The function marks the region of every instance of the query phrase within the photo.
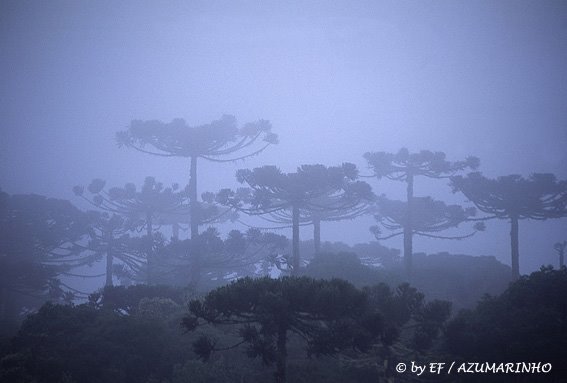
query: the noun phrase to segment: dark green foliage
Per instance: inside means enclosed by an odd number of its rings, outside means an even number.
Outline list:
[[[567,289],[567,269],[555,270],[546,267],[528,276],[523,276],[498,297],[485,297],[474,310],[462,311],[448,324],[446,334],[448,351],[466,360],[491,361],[528,361],[552,363],[553,373],[548,379],[555,377],[567,378],[564,357],[567,346],[567,301],[565,293]]]
[[[285,381],[288,344],[296,335],[305,343],[307,355],[330,356],[345,352],[355,358],[357,354],[373,351],[378,344],[388,348],[401,340],[401,336],[411,340],[409,346],[421,351],[429,348],[450,314],[450,303],[438,301],[426,303],[422,294],[405,283],[393,291],[384,283],[360,291],[347,282],[339,279],[319,280],[303,277],[285,277],[280,279],[263,278],[254,280],[246,278],[217,289],[206,295],[203,300],[194,300],[189,304],[190,314],[184,320],[184,327],[193,332],[200,324],[229,325],[238,327],[239,340],[228,346],[204,333],[194,344],[194,351],[204,360],[209,360],[213,352],[233,348],[245,342],[248,357],[259,357],[265,365],[277,363],[276,381]],[[393,355],[391,350],[387,355],[376,355],[380,359],[389,359]],[[342,255],[352,263],[354,255]]]
[[[406,339],[411,339],[409,347],[418,351],[422,351],[430,348],[433,342],[437,337],[451,313],[451,302],[434,300],[430,302],[425,302],[425,296],[416,289],[406,284],[401,284],[394,290],[383,283],[363,289],[368,295],[372,306],[378,309],[384,319],[384,330],[382,336],[382,343],[388,347],[397,342]],[[399,337],[404,333],[406,333],[403,337]],[[411,322],[412,326],[407,327]]]
[[[152,376],[166,377],[171,374],[171,366],[182,361],[186,356],[177,353],[180,349],[175,346],[180,335],[176,331],[168,330],[162,323],[142,317],[120,315],[108,310],[99,310],[87,305],[75,306],[65,306],[46,304],[38,313],[28,318],[22,326],[17,336],[13,339],[10,353],[2,357],[0,364],[0,382],[22,382],[53,383],[67,381],[86,383],[104,383],[149,382]]]
[[[210,292],[202,301],[196,300],[190,303],[190,314],[184,321],[187,330],[194,330],[197,318],[216,325],[238,325],[241,341],[227,348],[243,343],[248,345],[247,354],[251,357],[260,357],[265,364],[277,363],[276,381],[285,381],[288,334],[296,334],[303,338],[307,345],[307,354],[322,355],[332,355],[344,349],[366,352],[372,344],[378,340],[382,332],[382,323],[380,314],[373,312],[367,302],[366,295],[347,282],[336,279],[328,281],[301,277],[286,277],[279,279],[266,278],[256,279],[245,278]],[[194,350],[206,361],[213,351],[224,349],[213,340],[204,335],[194,345]]]

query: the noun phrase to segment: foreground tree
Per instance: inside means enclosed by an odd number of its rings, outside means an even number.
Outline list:
[[[252,357],[261,357],[265,364],[276,363],[275,381],[286,382],[287,342],[291,333],[296,334],[306,341],[308,354],[321,355],[334,355],[340,350],[348,348],[363,352],[367,351],[373,343],[379,340],[383,330],[381,317],[378,313],[370,311],[365,294],[347,282],[335,279],[330,281],[291,277],[272,279],[267,277],[255,280],[246,278],[212,291],[201,301],[195,300],[190,303],[190,313],[183,321],[183,325],[189,330],[195,330],[200,324],[209,323],[217,325],[239,325],[240,343],[248,344],[248,355]],[[207,360],[212,352],[224,349],[208,336],[204,335],[194,343],[194,350],[203,359]]]
[[[414,235],[438,239],[454,239],[458,240],[468,238],[477,232],[484,230],[484,222],[475,222],[472,232],[461,235],[447,236],[438,233],[457,227],[476,215],[476,208],[464,208],[458,205],[447,205],[441,201],[437,201],[429,197],[414,197],[412,207],[413,211],[408,215],[408,202],[390,200],[382,196],[377,199],[377,213],[375,217],[379,225],[371,227],[371,231],[379,241],[402,235],[409,235],[412,243]],[[389,234],[382,234],[382,228],[389,230]]]
[[[327,167],[323,165],[303,165],[293,173],[284,173],[274,166],[266,166],[252,170],[242,169],[237,172],[237,180],[249,186],[238,190],[234,192],[227,189],[221,191],[218,196],[219,202],[223,203],[247,214],[261,216],[270,222],[287,225],[291,219],[292,231],[292,249],[291,272],[296,274],[300,266],[299,243],[299,230],[300,224],[308,224],[313,219],[313,215],[338,214],[344,213],[349,207],[357,210],[363,198],[370,198],[371,192],[368,184],[353,182],[357,175],[356,167],[352,164],[345,163],[341,166],[333,167]]]
[[[191,127],[182,119],[176,119],[169,123],[165,123],[154,120],[145,121],[137,120],[132,121],[128,130],[116,133],[118,145],[128,147],[147,154],[164,157],[182,157],[190,159],[190,171],[189,192],[191,221],[190,226],[190,235],[192,240],[198,237],[201,219],[199,208],[197,185],[197,163],[199,159],[216,162],[230,162],[250,157],[258,154],[272,144],[277,144],[277,135],[271,132],[271,124],[264,119],[253,123],[248,123],[238,129],[234,116],[224,115],[220,119],[204,125]],[[200,259],[200,255],[195,251],[193,255],[195,267],[194,278],[198,279]]]
[[[333,355],[341,354],[358,365],[370,362],[372,370],[376,372],[376,365],[390,366],[381,372],[386,379],[392,378],[393,358],[402,358],[395,349],[409,348],[411,352],[424,350],[430,347],[450,314],[450,303],[441,301],[425,302],[423,295],[406,283],[393,290],[383,283],[360,291],[347,282],[339,279],[320,280],[304,277],[286,277],[279,279],[265,278],[258,279],[245,278],[211,292],[201,300],[194,300],[189,304],[190,314],[182,321],[187,330],[194,330],[204,324],[236,326],[239,334],[233,344],[222,344],[216,339],[204,334],[193,344],[194,350],[202,359],[207,360],[213,352],[233,348],[241,344],[246,344],[248,357],[261,357],[265,364],[276,364],[276,382],[283,382],[286,378],[287,349],[289,340],[304,342],[308,356]],[[360,359],[362,353],[369,353],[364,359]]]
[[[558,218],[567,216],[567,181],[557,181],[553,174],[534,174],[527,178],[517,175],[502,176],[495,179],[488,179],[477,172],[469,174],[465,177],[460,176],[452,178],[453,190],[462,192],[481,211],[490,214],[487,218],[509,219],[511,224],[511,262],[513,279],[518,279],[520,275],[519,266],[519,220],[526,219],[544,220],[552,218]]]
[[[80,243],[87,237],[88,225],[85,215],[68,201],[48,198],[37,195],[9,195],[0,191],[0,329],[8,329],[18,320],[17,316],[22,310],[28,296],[34,303],[28,302],[27,306],[31,307],[47,298],[56,299],[63,298],[64,290],[70,291],[57,279],[61,274],[68,273],[71,269],[94,262],[94,254],[85,253]]]
[[[567,269],[554,270],[550,267],[522,277],[510,285],[506,291],[495,297],[486,296],[474,310],[463,310],[448,323],[446,331],[446,345],[450,353],[467,361],[488,361],[492,363],[511,362],[531,362],[552,363],[551,373],[543,375],[533,374],[525,381],[544,382],[562,382],[567,378],[567,369],[564,363],[564,351],[567,347],[567,322],[565,292],[567,288]],[[516,377],[506,381],[518,381],[518,374]]]
[[[385,178],[406,183],[406,199],[407,207],[405,212],[404,237],[404,261],[407,273],[411,276],[412,264],[412,254],[413,248],[412,235],[413,229],[411,225],[414,212],[414,178],[420,176],[435,179],[441,179],[448,178],[454,175],[458,172],[468,169],[476,169],[479,165],[479,160],[475,157],[469,157],[463,161],[457,161],[453,162],[447,161],[445,153],[441,152],[434,152],[423,150],[417,153],[410,153],[406,148],[402,148],[398,153],[374,152],[365,153],[364,156],[374,174],[378,179]]]

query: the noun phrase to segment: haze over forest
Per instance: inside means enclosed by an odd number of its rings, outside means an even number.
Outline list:
[[[209,123],[227,113],[237,117],[239,125],[262,118],[270,121],[281,142],[253,158],[235,163],[200,163],[199,192],[236,187],[235,170],[273,164],[290,173],[303,164],[339,165],[343,162],[354,162],[363,174],[371,174],[362,154],[377,151],[396,152],[404,146],[413,152],[422,150],[443,151],[449,160],[461,160],[470,155],[480,157],[480,172],[489,177],[513,174],[554,173],[560,181],[567,179],[567,3],[560,1],[441,1],[421,3],[385,1],[240,2],[224,1],[119,2],[55,1],[0,1],[0,113],[2,120],[0,147],[0,189],[8,194],[38,194],[69,200],[86,209],[73,194],[72,187],[101,177],[110,186],[123,186],[127,181],[140,185],[146,176],[155,176],[161,183],[186,185],[189,179],[189,162],[181,158],[155,158],[116,146],[115,132],[126,129],[133,119],[170,121],[182,117],[192,126]],[[553,243],[567,239],[567,219],[520,222],[521,273],[531,272],[544,264],[558,265]],[[489,221],[485,231],[463,241],[415,239],[414,252],[445,252],[475,255],[492,255],[509,265],[509,224],[505,221]],[[326,225],[321,239],[353,244],[375,240],[368,228],[375,222],[370,216]],[[453,193],[443,181],[418,181],[415,196],[432,196],[453,203],[465,203],[465,196]],[[384,180],[367,179],[375,193],[402,200],[405,186]],[[382,242],[385,246],[402,249],[400,237]],[[310,230],[304,231],[301,239],[311,238]]]

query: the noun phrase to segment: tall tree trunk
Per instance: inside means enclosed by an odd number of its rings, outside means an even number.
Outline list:
[[[519,268],[519,228],[518,217],[512,216],[511,219],[511,229],[510,233],[511,239],[511,255],[512,277],[513,282],[518,279],[520,275]]]
[[[191,245],[190,249],[191,253],[190,255],[191,261],[191,283],[196,287],[198,284],[200,278],[201,258],[201,253],[198,242],[200,217],[199,216],[199,209],[197,193],[197,156],[191,156],[190,173],[189,191],[190,205],[190,233]]]
[[[147,224],[146,226],[147,234],[146,232],[147,242],[147,284],[150,285],[154,283],[154,279],[155,267],[153,249],[153,237],[152,232],[153,234],[152,214],[147,212],[146,220]]]
[[[316,255],[320,253],[321,243],[321,235],[320,237],[321,231],[321,221],[319,217],[315,215],[313,218],[314,233],[313,231],[314,243],[315,253]]]
[[[412,225],[413,205],[413,184],[414,180],[413,175],[414,174],[408,173],[406,183],[407,181],[407,203],[406,216],[403,235],[404,237],[404,264],[407,278],[411,280],[413,269],[413,229]]]
[[[190,172],[189,192],[190,206],[190,235],[192,240],[197,238],[199,234],[198,228],[199,226],[199,211],[197,191],[197,157],[191,157]]]
[[[106,276],[105,287],[113,286],[113,258],[112,245],[113,247],[112,238],[112,233],[108,233],[106,234],[107,238],[106,261]]]
[[[560,255],[559,260],[560,266],[559,264],[560,268],[564,267],[564,258],[565,248],[562,248],[559,255]]]
[[[281,326],[278,332],[276,359],[276,368],[275,379],[277,383],[286,383],[286,373],[287,351],[286,347],[287,339],[287,333],[286,329]]]
[[[297,206],[293,206],[292,211],[292,275],[297,275],[299,271],[300,264],[299,243],[299,209]]]
[[[178,240],[179,238],[179,230],[180,228],[179,223],[176,222],[172,224],[172,239],[174,240]]]
[[[7,317],[9,316],[7,315],[8,309],[8,291],[4,286],[0,287],[0,324],[3,328],[7,328],[8,321]],[[0,334],[4,335],[2,329],[1,331],[0,329]]]

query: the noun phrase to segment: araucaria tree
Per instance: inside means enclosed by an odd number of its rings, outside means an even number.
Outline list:
[[[520,274],[519,267],[519,220],[524,219],[546,220],[552,218],[558,218],[567,216],[567,181],[557,181],[553,174],[534,174],[526,178],[519,175],[502,176],[495,179],[487,178],[476,172],[470,174],[465,177],[461,176],[453,177],[451,182],[455,192],[460,191],[480,210],[491,215],[486,218],[510,219],[511,227],[511,255],[512,275],[513,279],[518,279]]]
[[[93,263],[96,258],[91,254],[85,254],[81,245],[88,233],[88,223],[85,215],[68,201],[48,198],[37,195],[8,195],[0,190],[0,335],[17,323],[18,317],[26,305],[28,310],[40,301],[50,298],[54,299],[61,298],[64,294],[63,286],[69,288],[57,278],[74,268]],[[31,297],[35,302],[25,303]],[[70,294],[66,294],[70,299]]]
[[[234,116],[224,115],[220,119],[204,125],[190,127],[183,119],[176,119],[167,124],[156,120],[143,121],[139,120],[132,121],[128,130],[117,133],[117,141],[119,145],[131,148],[147,154],[164,157],[181,157],[190,159],[190,170],[189,193],[191,222],[190,227],[191,239],[197,238],[201,221],[199,214],[199,207],[197,187],[197,163],[199,159],[216,162],[229,162],[257,155],[270,145],[277,143],[277,135],[271,132],[271,124],[265,120],[249,123],[238,129]],[[196,250],[192,255],[195,269],[193,278],[198,279],[199,269],[199,255]]]
[[[484,222],[476,222],[473,226],[473,230],[466,234],[458,235],[441,235],[440,232],[454,228],[474,217],[476,213],[476,208],[464,208],[458,205],[446,205],[444,202],[435,200],[430,197],[414,197],[412,203],[412,213],[408,214],[408,202],[390,200],[382,196],[377,199],[377,213],[375,217],[379,225],[371,227],[371,231],[378,240],[382,240],[392,238],[403,234],[412,236],[416,235],[430,238],[443,239],[462,239],[470,237],[478,231],[484,230]],[[385,235],[382,231],[382,227],[390,232]],[[410,230],[405,230],[408,223]],[[411,221],[406,220],[408,216],[411,217]]]
[[[98,179],[93,180],[86,189],[90,194],[85,193],[84,187],[78,186],[73,188],[74,193],[87,201],[99,209],[121,217],[123,221],[128,220],[124,222],[120,225],[128,224],[130,229],[145,229],[147,273],[147,283],[153,283],[155,268],[154,242],[156,226],[160,218],[166,217],[170,218],[175,215],[181,218],[185,205],[186,193],[178,190],[178,186],[165,187],[152,177],[147,177],[139,190],[131,182],[122,187],[115,187],[105,190],[105,181]],[[94,220],[94,227],[105,227],[106,235],[109,236],[110,222],[101,226],[102,222]],[[113,224],[118,222],[116,217]]]
[[[312,200],[312,208],[301,210],[301,222],[313,224],[313,237],[315,254],[319,254],[321,246],[321,223],[346,220],[351,220],[368,213],[372,209],[375,196],[369,184],[365,182],[356,180],[358,176],[358,171],[353,164],[343,164],[342,168],[345,173],[345,177],[340,191],[335,191]],[[291,222],[291,216],[286,219],[284,211],[280,222]]]
[[[357,175],[356,168],[353,164],[346,163],[341,166],[333,167],[327,167],[323,165],[303,165],[292,173],[284,173],[274,166],[266,166],[252,170],[242,169],[237,172],[237,180],[249,186],[233,192],[225,189],[220,192],[218,197],[219,201],[247,214],[261,216],[270,222],[288,225],[291,220],[292,232],[292,259],[290,267],[292,273],[296,274],[300,266],[299,243],[299,228],[301,223],[311,223],[314,215],[334,214],[339,215],[349,210],[353,215],[364,206],[363,199],[371,199],[372,193],[368,184],[361,182],[353,182]]]
[[[413,244],[412,239],[413,228],[410,226],[413,221],[412,216],[414,213],[414,178],[420,176],[435,179],[439,179],[448,178],[455,175],[457,172],[469,169],[476,169],[480,163],[477,157],[469,157],[462,161],[451,162],[446,160],[446,155],[442,152],[432,152],[427,150],[423,150],[417,153],[410,153],[407,148],[402,148],[398,153],[374,152],[365,153],[364,157],[367,161],[370,168],[378,179],[385,178],[406,183],[406,200],[407,206],[405,210],[405,223],[403,226],[404,248],[404,262],[407,274],[411,276]]]
[[[215,340],[203,334],[194,344],[194,350],[204,360],[208,359],[212,352],[234,347],[243,343],[248,345],[247,354],[252,357],[260,357],[265,364],[276,363],[275,382],[286,382],[287,343],[290,336],[295,333],[307,343],[307,351],[309,355],[332,355],[344,349],[366,352],[373,343],[379,342],[383,329],[382,315],[370,309],[366,295],[348,282],[341,280],[315,280],[305,277],[285,277],[278,279],[265,278],[258,279],[244,278],[225,286],[212,291],[202,300],[194,300],[189,304],[190,314],[183,319],[183,326],[191,331],[204,324],[239,326],[239,335],[242,340],[235,345],[219,346]]]

